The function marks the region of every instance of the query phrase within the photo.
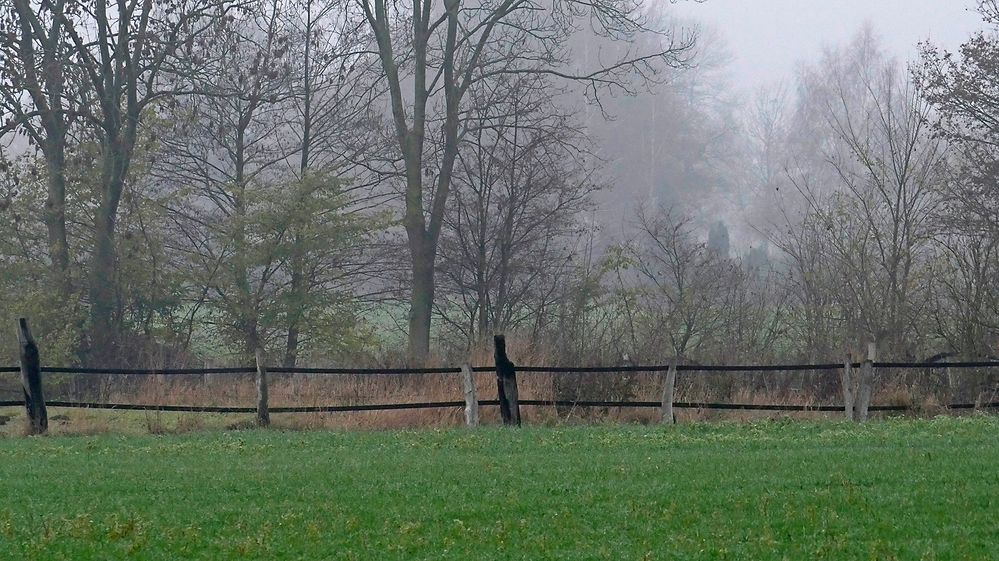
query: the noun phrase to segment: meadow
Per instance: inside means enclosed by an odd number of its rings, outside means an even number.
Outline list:
[[[830,421],[765,421],[746,423],[697,423],[668,426],[589,426],[380,431],[197,431],[183,434],[63,436],[0,439],[0,559],[66,560],[107,559],[268,559],[999,559],[999,418],[987,416],[881,420],[861,425]]]

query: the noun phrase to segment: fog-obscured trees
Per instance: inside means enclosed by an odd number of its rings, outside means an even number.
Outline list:
[[[928,127],[929,108],[898,65],[883,55],[869,31],[864,31],[847,47],[826,53],[822,65],[804,69],[798,118],[801,129],[823,132],[811,142],[812,153],[800,154],[789,174],[803,200],[805,218],[782,227],[786,232],[777,235],[778,245],[786,249],[792,260],[805,259],[793,266],[791,275],[800,291],[799,302],[812,307],[803,317],[827,330],[829,318],[840,324],[844,347],[862,338],[878,341],[885,353],[911,357],[919,345],[916,335],[920,334],[930,283],[927,266],[934,230],[933,218],[940,200],[940,185],[944,178],[944,147]],[[809,327],[810,338],[821,337]],[[830,294],[834,295],[834,306],[827,302]]]
[[[405,170],[405,226],[411,259],[411,296],[408,334],[410,359],[416,364],[424,361],[429,350],[432,309],[435,299],[435,263],[463,130],[463,114],[474,101],[467,96],[475,85],[507,75],[538,74],[583,82],[591,93],[655,74],[665,67],[680,65],[692,46],[691,38],[663,34],[653,48],[639,53],[627,48],[623,56],[582,66],[571,59],[565,42],[578,24],[587,20],[599,36],[627,41],[648,30],[639,4],[598,1],[579,3],[573,1],[548,4],[531,0],[506,0],[466,5],[460,0],[448,0],[438,7],[430,0],[423,0],[404,7],[380,0],[361,0],[366,22],[374,34],[388,87],[395,138]],[[440,138],[440,143],[429,143],[427,138]]]
[[[173,196],[167,203],[174,260],[192,282],[191,293],[218,333],[233,342],[245,361],[259,348],[272,348],[286,366],[295,366],[302,344],[326,343],[326,355],[336,355],[356,333],[354,288],[367,278],[364,252],[371,229],[384,220],[358,208],[356,192],[352,189],[352,163],[345,151],[362,150],[367,121],[364,96],[356,100],[346,67],[359,62],[355,38],[340,36],[344,29],[319,27],[324,12],[311,4],[306,7],[304,29],[295,3],[275,1],[263,3],[218,31],[205,56],[221,60],[219,71],[195,81],[198,94],[179,98],[174,110],[175,123],[165,136],[156,174]],[[313,42],[306,57],[294,42],[305,31]]]
[[[990,278],[994,279],[999,265],[996,248],[999,243],[999,160],[999,90],[997,84],[999,61],[999,5],[991,0],[980,0],[977,8],[990,30],[976,33],[953,54],[928,43],[922,44],[920,64],[913,69],[914,78],[935,110],[933,122],[936,131],[949,142],[950,173],[943,185],[946,190],[939,221],[941,252],[935,262],[935,272],[938,284],[934,293],[937,329],[952,351],[967,356],[995,353],[999,329],[999,292]]]
[[[559,108],[551,99],[552,85],[542,76],[529,74],[503,76],[475,86],[471,94],[477,98],[465,119],[465,131],[452,181],[453,197],[445,213],[440,252],[440,283],[438,312],[447,324],[458,331],[469,345],[485,343],[491,333],[512,329],[524,329],[537,334],[547,321],[571,260],[574,246],[570,238],[579,234],[581,213],[591,206],[590,196],[598,187],[590,144],[574,121],[574,116]]]
[[[630,313],[644,340],[643,356],[654,356],[654,349],[666,349],[667,355],[685,360],[707,357],[717,360],[731,361],[743,356],[761,355],[769,352],[777,336],[780,323],[779,300],[769,298],[764,280],[741,261],[713,247],[695,227],[690,216],[662,207],[642,210],[638,216],[638,235],[627,247],[628,267],[636,273],[636,311]]]
[[[245,357],[252,357],[266,335],[260,331],[261,315],[277,313],[262,306],[274,300],[275,280],[285,257],[279,249],[287,234],[287,226],[274,207],[283,197],[272,189],[280,177],[280,169],[299,147],[281,137],[290,95],[288,58],[291,38],[284,26],[282,5],[275,1],[260,4],[239,19],[220,25],[201,56],[218,60],[217,71],[194,79],[192,86],[206,95],[185,96],[177,102],[175,127],[164,135],[164,153],[159,165],[161,178],[182,189],[191,189],[190,195],[179,200],[170,214],[179,229],[178,235],[190,238],[183,247],[195,261],[194,270],[202,273],[201,283],[217,306],[221,331],[241,342]]]

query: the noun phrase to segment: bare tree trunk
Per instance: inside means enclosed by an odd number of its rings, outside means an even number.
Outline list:
[[[477,312],[477,333],[470,333],[469,348],[479,343],[484,342],[490,325],[490,307],[488,303],[488,288],[486,281],[487,254],[486,249],[487,224],[485,220],[480,218],[479,238],[477,248],[478,260],[476,264]]]
[[[287,343],[285,355],[283,362],[283,366],[286,368],[295,368],[297,364],[298,349],[300,333],[297,322],[291,324],[288,329],[287,336]]]
[[[305,288],[304,261],[302,253],[303,240],[300,234],[296,234],[293,239],[293,254],[291,259],[290,284],[290,292],[286,349],[283,366],[287,368],[294,368],[297,363],[298,349],[300,337],[300,326]],[[311,51],[313,35],[312,1],[306,3],[307,20],[305,32],[304,70],[303,87],[304,103],[302,129],[302,143],[299,166],[301,180],[305,182],[309,170],[312,139],[312,101],[313,87],[311,69],[312,58]],[[310,195],[304,189],[299,195],[305,197]]]
[[[305,295],[303,261],[299,254],[301,241],[296,235],[294,250],[296,254],[292,257],[291,266],[290,293],[288,315],[288,323],[285,354],[283,362],[283,366],[287,368],[296,368],[299,347],[303,300]]]
[[[109,189],[110,193],[105,193],[95,215],[94,251],[92,255],[89,286],[90,304],[90,346],[87,354],[89,363],[93,365],[108,366],[117,361],[117,328],[114,321],[114,288],[116,267],[114,252],[114,239],[116,216],[121,189],[120,184]]]
[[[414,251],[412,257],[412,282],[411,307],[409,317],[409,360],[412,365],[419,366],[425,364],[429,354],[431,318],[435,289],[434,268],[434,253],[421,248],[421,250]]]
[[[52,269],[59,287],[60,298],[67,299],[72,291],[69,269],[69,252],[66,225],[66,195],[64,137],[52,142],[46,150],[47,184],[47,196],[45,204],[44,219],[47,231],[49,253]]]

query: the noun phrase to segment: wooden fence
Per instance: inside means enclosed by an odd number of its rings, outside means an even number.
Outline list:
[[[26,319],[18,320],[20,367],[0,367],[0,373],[20,373],[24,399],[0,401],[0,406],[25,406],[28,431],[33,434],[46,433],[48,426],[47,407],[184,412],[255,413],[258,426],[268,426],[271,413],[315,413],[447,408],[464,407],[466,425],[475,426],[479,424],[479,407],[499,406],[503,425],[521,425],[520,406],[616,407],[659,409],[662,422],[675,422],[674,408],[737,410],[812,412],[841,412],[850,420],[864,422],[871,411],[904,411],[912,408],[905,405],[872,405],[874,370],[880,369],[927,368],[999,368],[999,361],[965,362],[876,362],[876,346],[870,345],[867,358],[862,362],[768,365],[702,365],[680,364],[621,366],[516,366],[507,356],[504,335],[495,336],[495,366],[464,366],[452,368],[268,368],[261,353],[257,353],[255,367],[190,369],[129,369],[41,367],[39,350],[30,332]],[[41,374],[104,375],[170,375],[252,374],[256,376],[256,406],[249,407],[116,403],[75,401],[45,401]],[[350,405],[270,407],[268,403],[268,372],[273,373],[327,375],[385,375],[460,374],[464,400]],[[791,371],[823,371],[839,375],[843,404],[812,405],[691,402],[677,402],[674,398],[677,372],[787,372]],[[554,400],[520,399],[517,382],[517,373],[604,373],[610,375],[636,372],[662,374],[661,400],[655,401]],[[477,372],[496,372],[497,400],[478,399],[473,376]],[[950,403],[946,408],[958,410],[997,408],[999,401],[974,403]]]

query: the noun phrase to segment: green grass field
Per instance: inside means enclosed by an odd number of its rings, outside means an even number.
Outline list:
[[[863,426],[829,422],[768,422],[752,424],[696,424],[671,427],[615,426],[391,432],[205,432],[180,435],[19,438],[0,439],[0,558],[24,560],[73,559],[371,559],[845,559],[999,559],[999,419],[992,417],[876,421]]]

